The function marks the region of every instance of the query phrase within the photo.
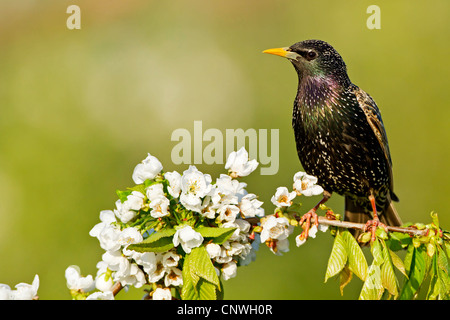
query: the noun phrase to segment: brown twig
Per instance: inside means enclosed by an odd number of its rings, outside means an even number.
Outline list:
[[[364,231],[365,224],[349,222],[345,221],[335,220],[331,220],[325,217],[321,216],[318,217],[319,223],[319,224],[339,227],[351,229],[356,229]],[[419,236],[425,235],[427,229],[421,230],[415,228],[405,227],[401,227],[387,226],[388,231],[391,232],[397,232],[404,233],[412,235]]]
[[[329,218],[322,216],[318,216],[319,224],[340,227],[342,228],[364,230],[365,224],[329,219]],[[421,236],[426,235],[427,229],[420,230],[415,228],[407,227],[403,227],[387,226],[388,232],[397,232],[404,233],[416,236]],[[259,222],[259,218],[255,217],[253,218],[248,218],[246,219],[250,224],[255,225]],[[301,218],[296,219],[299,221]]]
[[[116,282],[113,286],[112,288],[112,292],[115,297],[119,292],[120,292],[123,287],[120,282]]]

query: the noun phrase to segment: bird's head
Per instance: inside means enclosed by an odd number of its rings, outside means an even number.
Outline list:
[[[265,50],[262,52],[285,57],[291,61],[298,73],[300,78],[316,77],[325,78],[333,78],[338,81],[349,82],[347,74],[346,66],[342,58],[334,48],[326,42],[321,40],[307,40],[293,44],[289,47],[279,48]]]

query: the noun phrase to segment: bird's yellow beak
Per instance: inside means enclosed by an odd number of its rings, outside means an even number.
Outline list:
[[[287,48],[274,48],[272,49],[268,49],[263,51],[263,53],[273,54],[276,55],[284,57],[286,57],[287,52],[288,54]]]
[[[285,47],[281,48],[276,48],[264,50],[263,53],[266,53],[280,56],[282,57],[296,60],[299,56],[300,55],[294,52],[290,51],[289,52],[289,47]]]

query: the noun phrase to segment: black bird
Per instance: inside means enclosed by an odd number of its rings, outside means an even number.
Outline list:
[[[308,222],[304,231],[306,239],[312,217],[318,225],[316,211],[320,204],[326,202],[333,192],[345,196],[345,220],[353,222],[366,223],[365,230],[371,230],[373,242],[377,226],[400,226],[402,222],[391,201],[399,201],[393,190],[392,165],[387,137],[380,112],[374,100],[365,92],[350,81],[344,61],[337,51],[329,44],[320,40],[306,40],[285,48],[269,49],[263,52],[288,58],[293,65],[298,75],[298,89],[294,104],[292,122],[298,155],[305,171],[318,178],[318,183],[325,189],[323,199],[300,220]]]

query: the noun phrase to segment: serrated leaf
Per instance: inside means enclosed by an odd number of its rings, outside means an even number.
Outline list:
[[[398,293],[398,283],[397,279],[395,275],[394,266],[391,257],[390,251],[384,241],[381,241],[384,259],[384,263],[381,267],[381,278],[383,287],[388,290],[388,291],[392,296],[397,297]]]
[[[216,300],[217,296],[216,293],[216,289],[217,287],[213,284],[203,279],[200,279],[198,285],[197,284],[198,290],[198,294],[199,300]]]
[[[205,247],[201,246],[199,247],[193,248],[185,261],[185,264],[188,263],[190,264],[190,269],[198,276],[210,282],[216,286],[220,288],[220,282],[214,267]]]
[[[345,242],[339,232],[338,232],[335,237],[333,245],[331,254],[329,258],[326,272],[325,281],[339,273],[345,266],[347,261],[347,255]]]
[[[440,285],[440,299],[449,299],[450,297],[450,280],[448,272],[448,259],[443,249],[439,246],[438,245],[437,266],[437,272]]]
[[[343,295],[343,291],[346,285],[351,282],[352,277],[352,273],[347,264],[342,270],[340,273],[340,289],[341,295]]]
[[[430,278],[431,278],[429,287],[426,298],[428,300],[435,300],[438,298],[440,289],[440,285],[437,272],[437,257],[434,256],[432,259],[430,271]]]
[[[401,260],[396,253],[389,249],[390,257],[391,255],[391,260],[394,266],[406,277],[408,277],[405,267],[402,260]]]
[[[181,292],[181,296],[182,300],[197,300],[197,295],[198,297],[197,291],[194,284],[193,276],[198,278],[195,274],[193,275],[190,269],[190,264],[188,263],[183,265],[182,275],[183,277],[183,284]],[[196,279],[194,283],[198,283],[198,279]]]
[[[211,238],[214,243],[218,244],[222,244],[230,238],[236,229],[237,228],[225,228],[203,227],[199,227],[194,229],[195,231],[200,233],[204,238]]]
[[[367,277],[363,285],[359,298],[361,300],[379,300],[381,297],[384,291],[381,280],[381,270],[379,266],[373,263],[369,268]]]
[[[374,259],[374,264],[380,266],[383,264],[384,260],[383,252],[382,251],[382,247],[379,240],[378,239],[374,239],[376,240],[372,243],[371,244],[371,252]]]
[[[172,229],[163,229],[159,231],[153,233],[146,239],[143,242],[129,245],[127,249],[133,250],[139,252],[164,252],[169,250],[174,247],[173,240],[173,236],[176,231]]]
[[[446,241],[445,243],[445,247],[447,255],[448,256],[450,257],[450,243]]]
[[[187,254],[184,261],[182,275],[183,273],[183,286],[181,296],[183,300],[203,300],[216,299],[217,297],[216,291],[221,289],[220,281],[216,273],[213,265],[205,248],[202,245],[201,247],[193,248],[190,254]]]
[[[425,250],[421,247],[416,248],[412,245],[408,247],[407,257],[406,255],[405,260],[405,266],[408,276],[403,286],[399,299],[406,300],[410,300],[414,298],[420,288],[425,276],[427,267],[426,259],[427,255]]]
[[[347,230],[340,232],[340,233],[346,245],[346,250],[348,258],[348,266],[351,271],[363,281],[366,279],[368,267],[367,261],[361,248],[351,233]]]
[[[387,289],[390,294],[395,297],[398,295],[397,279],[396,279],[394,270],[392,264],[388,262],[385,262],[381,267],[381,278],[382,286],[386,289]]]

